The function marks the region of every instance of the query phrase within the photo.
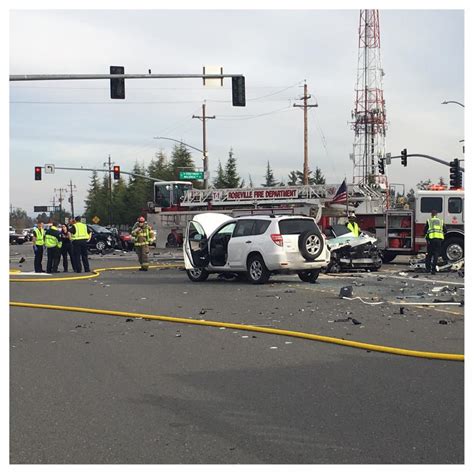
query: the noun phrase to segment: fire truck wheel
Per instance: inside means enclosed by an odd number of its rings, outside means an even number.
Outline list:
[[[312,231],[307,231],[302,233],[299,237],[298,244],[300,252],[306,260],[314,260],[322,253],[324,246],[324,242],[322,236],[318,232]]]
[[[464,258],[464,242],[462,238],[457,237],[447,238],[444,244],[442,254],[444,260],[449,263],[457,261]]]
[[[318,278],[320,273],[320,269],[315,269],[317,270],[312,270],[302,271],[298,272],[298,277],[299,277],[301,281],[309,283],[315,283]]]
[[[386,264],[391,262],[396,258],[397,254],[394,252],[388,251],[384,251],[382,257],[382,262]]]
[[[209,276],[209,272],[204,269],[200,268],[194,268],[190,270],[186,270],[188,278],[193,282],[201,282],[207,280],[208,276]]]

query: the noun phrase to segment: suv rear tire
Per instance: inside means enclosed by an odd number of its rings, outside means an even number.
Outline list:
[[[302,271],[298,272],[298,275],[301,281],[309,283],[315,283],[318,278],[320,273],[320,269],[314,269],[316,270],[312,270]]]
[[[314,260],[322,253],[324,246],[324,241],[320,233],[316,231],[307,231],[300,234],[298,241],[298,246],[301,254],[305,259],[310,261]]]
[[[202,268],[195,268],[191,270],[186,270],[188,278],[193,282],[201,282],[207,280],[209,273],[208,271]]]
[[[267,268],[264,262],[262,256],[255,254],[248,257],[247,268],[247,279],[253,284],[264,284],[269,280],[270,276],[270,272]]]

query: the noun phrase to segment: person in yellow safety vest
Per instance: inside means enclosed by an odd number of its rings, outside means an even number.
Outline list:
[[[145,220],[144,216],[140,216],[137,221],[134,225],[131,233],[134,243],[134,247],[138,257],[139,262],[141,266],[140,271],[148,271],[149,264],[148,259],[149,249],[149,245],[155,238],[153,230]]]
[[[348,217],[349,221],[346,225],[348,229],[355,237],[359,237],[360,233],[360,229],[356,221],[356,218],[355,213],[351,213]]]
[[[43,222],[38,222],[36,226],[33,231],[33,239],[32,239],[34,254],[34,269],[35,273],[43,273],[44,271],[42,267],[42,263],[44,247],[44,243],[45,231],[43,227]]]
[[[85,273],[91,272],[88,258],[88,248],[87,243],[90,239],[92,234],[88,232],[87,225],[81,222],[81,216],[76,216],[72,225],[68,228],[71,235],[74,261],[73,267],[76,273],[81,273],[83,264]],[[81,266],[81,259],[83,261]]]
[[[49,228],[45,233],[44,241],[44,245],[47,251],[47,262],[46,273],[57,273],[58,269],[59,257],[61,245],[60,237],[60,233],[54,221]]]
[[[427,241],[427,254],[425,262],[427,273],[435,274],[437,270],[436,268],[439,255],[441,251],[443,241],[446,230],[443,220],[437,216],[438,212],[435,210],[431,210],[431,218],[427,220],[424,231],[425,237]]]

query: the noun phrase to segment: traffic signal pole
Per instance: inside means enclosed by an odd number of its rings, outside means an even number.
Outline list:
[[[445,165],[449,167],[450,166],[450,162],[429,155],[421,154],[408,154],[405,156],[410,157],[419,157],[428,159]],[[400,159],[403,157],[400,155],[396,156],[391,156],[391,159]],[[460,170],[464,172],[464,168],[460,167],[459,168]]]

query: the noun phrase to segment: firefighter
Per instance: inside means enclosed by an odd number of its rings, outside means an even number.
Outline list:
[[[426,268],[426,272],[434,275],[437,271],[436,268],[439,255],[440,254],[446,228],[442,219],[437,216],[438,212],[435,210],[431,210],[431,218],[427,220],[424,230],[426,241],[427,239],[427,254],[425,262]]]
[[[44,241],[44,245],[47,251],[47,264],[46,273],[57,273],[58,271],[57,267],[59,262],[58,254],[60,253],[61,244],[60,237],[60,233],[54,222],[53,222],[45,233]]]
[[[349,222],[345,225],[351,233],[352,233],[354,237],[359,237],[360,233],[360,229],[356,221],[356,216],[354,212],[353,212],[349,214],[348,218]]]
[[[140,271],[148,271],[149,263],[148,261],[149,245],[154,239],[154,233],[152,229],[146,221],[144,217],[140,216],[137,221],[134,225],[131,233],[134,243],[134,247],[138,257],[139,262],[141,266]]]
[[[42,263],[44,247],[44,243],[45,231],[43,227],[43,222],[38,222],[36,226],[33,231],[33,239],[34,261],[34,269],[35,273],[43,273],[44,271],[42,267]]]
[[[72,225],[68,228],[71,235],[74,262],[73,266],[75,273],[81,273],[83,264],[85,273],[89,273],[90,269],[88,257],[88,251],[87,242],[91,239],[91,234],[88,232],[87,225],[81,222],[81,216],[76,216]],[[81,264],[81,258],[82,260],[82,265]]]

